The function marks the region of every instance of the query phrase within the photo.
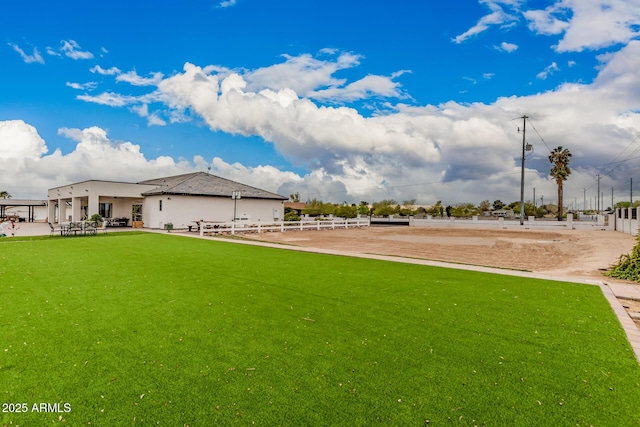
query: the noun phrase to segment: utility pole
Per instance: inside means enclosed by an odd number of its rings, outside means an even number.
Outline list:
[[[612,187],[611,194],[611,210],[613,213],[614,209],[614,187]]]
[[[597,211],[596,213],[600,214],[600,176],[598,173],[597,178]]]
[[[630,179],[630,207],[634,206],[633,205],[633,182],[631,177]]]
[[[586,211],[587,210],[586,203],[586,188],[584,188],[583,203],[583,211]]]
[[[524,171],[525,163],[525,151],[526,137],[525,139],[526,133],[526,120],[529,116],[524,115],[521,117],[523,120],[523,127],[522,132],[523,136],[522,141],[522,148],[521,171],[521,189],[520,212],[520,225],[524,225],[524,177],[525,169]]]

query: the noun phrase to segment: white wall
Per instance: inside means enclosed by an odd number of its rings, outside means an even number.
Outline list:
[[[231,198],[219,197],[164,195],[159,196],[149,196],[145,198],[143,209],[143,217],[144,227],[151,228],[164,228],[164,224],[171,223],[175,229],[186,228],[191,225],[195,225],[196,220],[228,222],[233,220],[234,202]],[[236,218],[245,219],[251,221],[265,221],[282,220],[284,215],[283,200],[259,199],[242,198],[236,201]],[[162,202],[162,211],[159,210],[160,199]]]

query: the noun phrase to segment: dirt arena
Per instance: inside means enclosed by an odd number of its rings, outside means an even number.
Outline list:
[[[500,268],[524,270],[557,276],[596,279],[603,279],[603,272],[623,254],[629,253],[636,242],[635,237],[622,233],[599,231],[565,230],[559,231],[505,230],[415,227],[371,227],[367,228],[313,231],[295,231],[280,233],[246,234],[244,238],[288,245],[375,254],[389,255]]]

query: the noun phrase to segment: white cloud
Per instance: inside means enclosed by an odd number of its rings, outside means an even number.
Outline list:
[[[553,63],[546,67],[545,68],[542,72],[538,73],[536,77],[539,79],[545,80],[548,76],[552,74],[556,71],[559,71],[559,67],[557,66],[556,62],[551,62]]]
[[[21,57],[25,63],[37,63],[44,64],[45,62],[43,58],[37,49],[38,48],[33,48],[33,54],[31,55],[26,54],[23,49],[21,49],[18,45],[9,43],[9,44]]]
[[[95,73],[97,73],[103,75],[117,75],[121,73],[121,70],[116,67],[111,67],[107,69],[103,69],[101,66],[97,65],[90,69],[90,72]]]
[[[461,43],[472,37],[477,35],[487,30],[493,26],[508,27],[512,26],[518,21],[518,17],[516,13],[506,11],[505,9],[515,8],[517,13],[517,7],[520,2],[516,0],[480,0],[480,3],[485,4],[489,9],[491,13],[480,18],[476,24],[466,31],[452,39],[456,43]]]
[[[96,96],[84,95],[78,95],[76,99],[97,104],[115,107],[121,107],[139,103],[140,99],[134,96],[129,96],[111,92],[104,92]]]
[[[501,51],[509,53],[511,53],[517,50],[519,46],[515,44],[506,42],[502,42],[499,46],[494,46],[495,49]]]
[[[51,47],[47,47],[46,50],[47,54],[51,56],[55,56],[59,57],[63,56],[58,51]]]
[[[97,86],[97,82],[78,83],[74,82],[66,82],[66,86],[79,90],[94,90]]]
[[[551,148],[561,144],[573,152],[573,173],[565,186],[567,199],[591,185],[599,164],[626,148],[638,134],[640,119],[637,109],[640,104],[640,42],[634,41],[619,51],[597,57],[601,62],[597,78],[591,84],[564,84],[553,90],[529,96],[500,98],[492,104],[450,102],[439,105],[414,106],[398,104],[367,118],[353,108],[321,105],[276,81],[269,67],[262,67],[263,73],[249,83],[247,79],[256,75],[249,71],[240,74],[218,66],[200,67],[187,63],[182,71],[164,79],[148,95],[130,96],[107,92],[94,97],[82,95],[84,101],[128,108],[147,120],[149,127],[200,117],[213,130],[235,135],[256,136],[272,144],[277,152],[294,165],[310,170],[303,175],[266,166],[251,167],[213,159],[214,173],[286,195],[298,191],[305,198],[315,197],[335,201],[347,201],[417,198],[422,204],[444,199],[448,203],[468,201],[479,202],[478,197],[511,201],[519,199],[520,169],[519,159],[521,136],[516,130],[522,123],[511,119],[528,114]],[[143,170],[139,179],[173,173],[166,170],[202,170],[199,161],[176,163],[166,157],[161,161],[147,160],[136,144],[114,144],[100,128],[62,130],[61,134],[78,141],[77,148],[66,156],[37,154],[47,147],[23,125],[22,129],[29,135],[27,162],[40,162],[25,176],[37,184],[58,179],[59,172],[66,182],[77,181],[80,175],[41,167],[44,161],[60,160],[67,169],[74,169],[71,159],[76,160],[85,180],[98,176],[110,180],[110,161],[121,155],[131,168]],[[534,155],[527,159],[526,186],[553,200],[556,186],[548,177],[547,148],[528,127],[528,141],[534,144]],[[302,81],[307,71],[313,75],[298,87],[310,94],[329,89],[332,83],[338,81],[326,68],[341,69],[337,64],[324,65],[305,58],[303,62],[315,64],[311,67],[297,67]],[[19,162],[4,160],[0,165],[0,177],[19,185],[26,169],[18,169]],[[609,187],[629,178],[633,165],[622,164],[607,176]],[[285,81],[294,80],[295,72],[285,67]],[[349,88],[353,83],[341,80],[334,88]],[[548,74],[560,68],[552,63],[544,73]]]
[[[124,73],[118,73],[115,81],[122,82],[126,82],[132,85],[137,86],[153,86],[158,84],[163,78],[163,74],[159,72],[150,73],[151,77],[143,77],[139,76],[135,70]]]
[[[165,120],[161,118],[159,113],[158,112],[154,112],[148,116],[148,126],[166,126],[167,124]]]
[[[220,2],[218,6],[221,8],[231,7],[236,5],[237,1],[238,0],[227,0]]]
[[[375,75],[369,75],[359,80],[341,87],[334,87],[311,92],[307,95],[311,98],[322,101],[325,100],[335,102],[348,102],[370,98],[373,96],[379,96],[387,98],[407,98],[400,89],[401,85],[388,77]]]
[[[78,50],[80,49],[79,44],[73,40],[62,40],[61,42],[62,46],[59,50],[64,53],[64,55],[70,58],[75,60],[82,59],[91,59],[95,56],[91,52]]]
[[[333,88],[345,85],[345,79],[336,79],[333,75],[339,70],[349,69],[360,65],[361,56],[350,53],[341,53],[335,61],[317,59],[308,54],[296,56],[283,55],[285,62],[243,73],[243,77],[247,84],[249,89],[256,92],[266,88],[276,91],[283,89],[290,89],[303,96],[308,96],[321,87]],[[326,50],[322,53],[329,54]]]
[[[106,131],[97,127],[93,127],[81,130],[62,128],[58,133],[78,143],[72,152],[64,154],[58,149],[49,155],[47,147],[35,128],[19,120],[0,122],[0,182],[15,198],[22,197],[45,198],[47,189],[60,185],[91,179],[99,179],[137,182],[152,177],[182,173],[194,170],[194,165],[189,162],[176,162],[169,157],[164,156],[153,159],[146,158],[138,145],[128,142],[114,142],[107,137]]]
[[[625,44],[640,36],[640,29],[637,24],[640,20],[640,3],[636,1],[614,0],[562,0],[555,3],[543,10],[532,10],[524,12],[524,16],[529,22],[529,28],[538,34],[553,35],[562,35],[561,39],[555,47],[557,52],[581,51],[585,49],[598,49],[620,44]]]

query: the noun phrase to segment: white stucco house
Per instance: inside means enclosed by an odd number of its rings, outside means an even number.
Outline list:
[[[104,218],[125,218],[130,221],[141,219],[145,228],[162,229],[170,222],[174,228],[186,228],[193,225],[200,220],[226,222],[234,220],[239,221],[267,221],[282,220],[284,215],[283,205],[287,197],[216,176],[205,172],[197,172],[188,174],[152,179],[136,183],[90,180],[53,188],[48,190],[48,217],[51,222],[62,223],[70,221],[78,221],[97,213]]]

